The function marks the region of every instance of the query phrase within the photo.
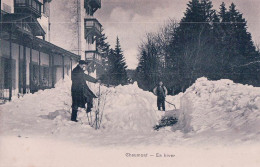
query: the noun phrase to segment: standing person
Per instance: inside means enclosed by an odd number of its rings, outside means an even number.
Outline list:
[[[161,110],[161,105],[164,112],[165,110],[165,99],[167,94],[167,90],[165,86],[164,86],[162,81],[160,81],[158,85],[159,86],[157,86],[153,89],[153,93],[157,96],[157,104],[158,110]]]
[[[93,106],[93,98],[97,98],[95,94],[91,91],[86,83],[86,81],[92,82],[93,83],[100,82],[100,80],[97,80],[85,74],[84,72],[87,68],[87,62],[83,60],[80,60],[78,66],[73,69],[71,78],[72,80],[72,85],[71,89],[72,97],[72,110],[71,121],[79,122],[77,120],[77,116],[78,108],[85,108],[85,104],[87,103],[87,113],[90,112]]]

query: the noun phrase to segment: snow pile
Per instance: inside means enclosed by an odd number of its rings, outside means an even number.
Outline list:
[[[152,92],[144,91],[138,87],[136,81],[134,84],[122,86],[120,85],[114,88],[109,88],[101,86],[100,90],[101,94],[101,102],[99,107],[104,113],[102,127],[108,130],[130,130],[146,132],[153,131],[153,128],[159,121],[164,114],[165,113],[161,111],[157,111],[157,102],[156,97]],[[175,97],[171,96],[167,96],[167,101],[176,104],[176,107],[179,107],[180,99],[182,95],[181,93]],[[92,90],[98,94],[98,84],[89,84]],[[166,108],[172,115],[173,106],[167,103],[166,104]],[[97,107],[97,100],[94,100],[94,111]]]
[[[207,130],[222,131],[233,131],[236,133],[240,132],[246,134],[260,134],[259,125],[260,127],[260,88],[253,87],[251,86],[233,83],[233,82],[229,80],[209,81],[205,78],[200,78],[186,91],[181,100],[181,113],[180,111],[178,126],[174,127],[176,129],[181,129],[186,132],[202,132]]]
[[[68,77],[56,84],[55,88],[42,91],[42,90],[34,94],[26,94],[23,98],[18,98],[2,106],[0,109],[4,111],[3,115],[4,123],[2,127],[5,132],[9,131],[10,129],[20,129],[16,131],[24,131],[21,129],[31,129],[30,125],[34,125],[35,133],[40,133],[41,129],[43,133],[50,133],[47,131],[55,131],[63,129],[69,130],[72,126],[73,122],[70,121],[72,100],[71,97],[71,81]],[[99,107],[100,114],[102,118],[101,130],[106,131],[112,131],[129,130],[146,132],[153,131],[153,126],[157,124],[163,112],[156,113],[156,97],[150,92],[144,91],[138,88],[137,83],[131,84],[133,85],[120,86],[108,88],[104,86],[100,86],[100,104],[98,107],[98,99],[94,99],[94,106],[92,110],[92,120],[94,120],[96,110]],[[82,108],[78,113],[78,120],[86,126],[88,126],[88,120],[85,112]],[[96,95],[99,95],[99,85],[97,84],[87,83]],[[75,127],[79,130],[86,129],[86,127],[82,127]]]
[[[147,131],[151,131],[153,126],[157,123],[159,118],[154,110],[155,106],[153,105],[156,101],[156,97],[152,93],[143,91],[139,89],[136,83],[132,85],[118,86],[114,88],[108,88],[102,87],[100,92],[108,92],[105,102],[104,100],[104,95],[101,100],[101,109],[105,105],[104,109],[104,113],[103,128],[110,130],[124,130]]]
[[[93,116],[97,106],[102,114],[103,112],[101,128],[97,130],[89,126],[85,110],[78,111],[78,123],[70,121],[71,111],[71,82],[69,77],[57,83],[55,88],[38,92],[34,94],[29,94],[0,106],[0,166],[15,166],[19,167],[38,166],[80,166],[93,162],[97,167],[98,157],[104,157],[112,163],[120,157],[125,160],[123,165],[134,159],[123,156],[127,153],[147,153],[153,155],[143,159],[137,158],[138,164],[157,160],[156,166],[164,164],[176,164],[176,160],[186,163],[187,157],[194,157],[185,165],[181,164],[178,166],[190,166],[199,160],[207,160],[211,163],[205,166],[223,166],[223,162],[218,159],[226,160],[227,167],[236,164],[241,165],[241,161],[250,166],[254,166],[259,155],[259,137],[260,115],[259,111],[260,105],[260,88],[236,84],[229,80],[211,81],[201,78],[183,94],[172,96],[167,96],[167,101],[176,105],[177,109],[166,103],[166,112],[156,111],[156,97],[150,92],[144,91],[138,88],[137,84],[109,88],[95,84],[89,84],[94,93],[98,95],[100,89],[100,105],[98,106],[98,99],[94,100]],[[171,127],[163,128],[154,132],[153,128],[163,116],[170,116],[177,117],[178,122]],[[224,134],[228,142],[237,145],[223,149],[217,146],[218,142],[226,144]],[[177,156],[172,159],[165,157],[155,158],[156,153],[165,154],[173,154]],[[184,145],[193,145],[200,149],[192,149]],[[243,147],[248,142],[254,144],[250,147]],[[214,147],[209,149],[207,142]],[[124,147],[119,152],[120,145]],[[204,144],[202,148],[199,143]],[[72,155],[70,152],[77,153]],[[251,142],[255,140],[256,144]]]
[[[56,129],[57,120],[64,120],[66,121],[70,119],[71,98],[70,87],[70,80],[71,79],[67,78],[63,81],[58,82],[55,89],[51,89],[41,90],[33,94],[25,94],[23,97],[14,99],[10,102],[8,102],[4,105],[0,106],[1,116],[1,123],[0,125],[4,135],[9,133],[18,135],[23,134],[27,135],[32,134],[39,134],[43,135],[47,133],[51,133],[52,129]]]

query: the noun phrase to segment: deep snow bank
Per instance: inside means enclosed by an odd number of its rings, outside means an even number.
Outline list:
[[[141,131],[146,132],[153,131],[153,127],[158,123],[164,113],[161,111],[157,111],[157,107],[156,103],[157,103],[156,97],[152,92],[144,91],[138,87],[136,82],[133,84],[122,86],[120,85],[116,87],[109,88],[101,86],[100,90],[101,94],[101,102],[99,107],[104,113],[102,126],[106,129],[111,131],[118,130],[128,130]],[[171,96],[167,96],[167,101],[175,104],[178,108],[181,95],[183,94],[179,94],[179,95],[175,97]],[[92,90],[98,95],[99,89],[97,84],[89,84]],[[166,108],[170,113],[175,108],[169,104],[166,104]],[[94,103],[94,111],[97,107],[97,98]]]
[[[99,85],[97,84],[87,83],[96,95],[101,94],[99,107],[98,104],[98,99],[94,99],[94,105],[92,115],[94,121],[94,112],[97,110],[98,106],[102,116],[102,121],[101,128],[106,131],[130,130],[146,132],[152,131],[154,125],[156,125],[159,120],[161,115],[156,112],[156,97],[150,92],[144,91],[138,88],[137,84],[135,83],[131,85],[112,87],[108,88],[101,85],[99,93]],[[25,127],[32,125],[38,125],[40,122],[49,120],[51,122],[46,122],[46,128],[37,131],[47,132],[50,129],[60,129],[71,126],[70,118],[72,101],[71,96],[71,82],[70,78],[65,78],[65,80],[58,82],[55,86],[55,88],[38,92],[34,94],[28,94],[21,98],[18,98],[2,106],[0,109],[4,111],[3,116],[5,124],[2,126],[4,131],[8,131],[10,129],[17,129],[16,125],[20,127],[24,125],[24,129],[29,129]],[[81,110],[78,114],[78,118],[83,125],[88,125],[87,117],[85,111]],[[34,126],[36,132],[39,127]],[[80,130],[83,127],[76,127]]]
[[[179,120],[178,125],[172,129],[181,129],[186,132],[200,132],[208,130],[221,131],[233,130],[237,133],[254,134],[259,134],[260,132],[259,125],[260,127],[260,88],[253,87],[251,86],[233,83],[232,81],[228,80],[210,81],[205,78],[200,78],[186,91],[181,99],[181,109],[179,115]]]

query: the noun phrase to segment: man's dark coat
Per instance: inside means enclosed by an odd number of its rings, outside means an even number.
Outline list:
[[[71,79],[72,77],[72,85],[71,89],[72,95],[72,105],[75,106],[83,108],[85,108],[85,104],[87,103],[91,103],[93,99],[93,98],[97,98],[95,94],[90,90],[86,83],[86,81],[92,82],[96,84],[97,80],[85,74],[82,68],[78,65],[77,67],[73,69]]]

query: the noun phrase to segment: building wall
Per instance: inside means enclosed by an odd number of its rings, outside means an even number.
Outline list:
[[[1,9],[6,12],[9,13],[13,13],[14,11],[14,0],[1,0]]]
[[[42,14],[42,17],[37,19],[40,24],[41,25],[43,29],[46,34],[45,35],[45,39],[46,41],[50,41],[49,36],[49,32],[50,34],[49,29],[49,17],[44,14]]]
[[[84,19],[94,17],[87,14],[84,7],[84,0],[72,0],[68,1],[60,0],[56,0],[51,2],[51,14],[50,18],[51,22],[51,39],[53,43],[75,53],[80,55],[82,60],[85,60],[85,51],[96,51],[96,42],[92,43],[88,43],[89,39],[85,39],[85,30]],[[89,74],[96,78],[96,72]]]
[[[51,42],[50,39],[51,41],[50,36],[50,30],[49,32],[50,26],[50,11],[51,3],[45,2],[44,4],[43,1],[44,0],[38,0],[43,4],[42,8],[42,14],[41,18],[39,18],[37,19],[40,24],[45,32],[46,33],[45,36],[45,40],[49,42]]]
[[[51,24],[51,31],[50,29],[51,37],[51,42],[58,46],[59,46],[76,54],[81,54],[81,46],[79,42],[80,40],[79,36],[81,35],[81,30],[79,26],[78,27],[78,23],[81,24],[79,19],[80,15],[79,16],[80,12],[77,6],[81,4],[79,4],[81,0],[55,0],[51,2],[50,18]]]

